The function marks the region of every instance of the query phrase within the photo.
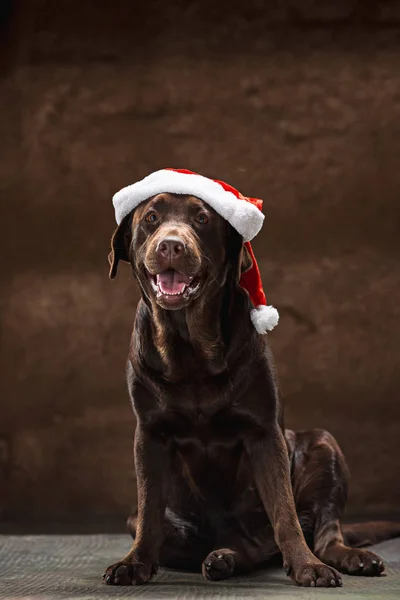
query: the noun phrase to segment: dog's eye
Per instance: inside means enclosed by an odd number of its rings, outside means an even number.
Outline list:
[[[205,224],[208,223],[209,219],[207,215],[205,213],[201,213],[196,217],[196,221],[201,224]]]
[[[150,212],[145,216],[145,220],[148,222],[153,223],[157,221],[158,219],[158,217],[156,213],[154,212]]]

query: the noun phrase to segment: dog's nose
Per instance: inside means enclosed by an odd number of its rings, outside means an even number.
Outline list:
[[[185,248],[185,243],[180,237],[176,236],[169,236],[164,238],[159,242],[157,247],[157,251],[163,258],[168,259],[172,259],[176,258],[184,252]]]

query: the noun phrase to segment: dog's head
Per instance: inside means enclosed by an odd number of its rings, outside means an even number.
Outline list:
[[[183,308],[194,302],[203,295],[215,292],[223,286],[231,272],[237,281],[242,273],[250,268],[252,263],[241,237],[225,220],[199,198],[191,196],[161,193],[142,203],[131,213],[125,217],[114,233],[111,241],[110,266],[110,278],[114,278],[117,272],[118,261],[122,260],[130,263],[146,297],[154,300],[162,309],[175,310]]]

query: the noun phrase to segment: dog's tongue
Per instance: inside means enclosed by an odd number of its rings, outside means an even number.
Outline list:
[[[161,292],[169,294],[182,294],[185,288],[190,282],[190,278],[181,273],[178,272],[173,269],[169,269],[157,275],[157,283],[161,291]]]

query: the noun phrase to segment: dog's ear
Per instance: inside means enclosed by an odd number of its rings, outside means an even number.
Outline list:
[[[228,225],[228,256],[230,259],[233,271],[233,275],[236,281],[240,281],[242,275],[252,268],[253,264],[253,260],[246,245],[243,241],[243,239],[240,235],[232,226]]]
[[[128,254],[131,237],[131,215],[127,215],[113,233],[111,240],[111,251],[108,256],[108,260],[110,265],[109,278],[114,279],[117,273],[119,260],[130,263]]]
[[[253,265],[253,261],[251,256],[245,244],[243,244],[240,253],[238,268],[238,280],[240,280],[242,275],[251,269]]]

